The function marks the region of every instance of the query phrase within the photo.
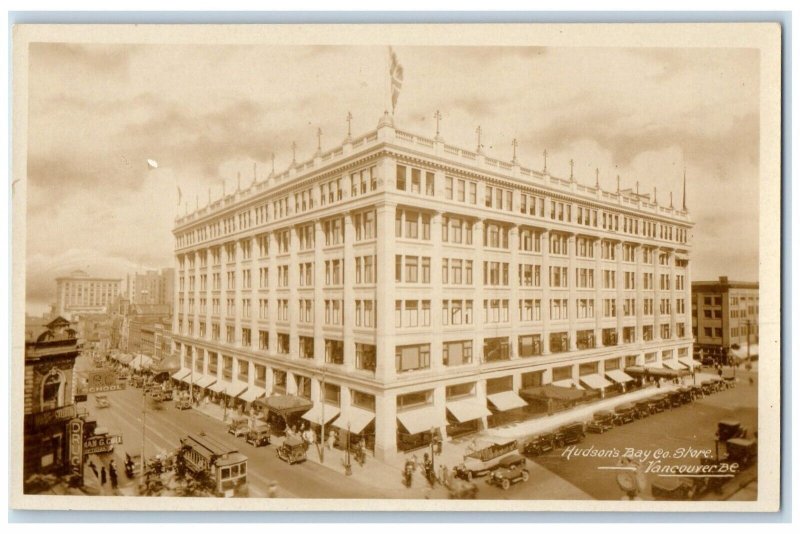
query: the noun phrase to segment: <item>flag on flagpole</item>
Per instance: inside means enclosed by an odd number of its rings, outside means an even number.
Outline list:
[[[389,47],[390,61],[390,79],[391,91],[392,113],[394,115],[401,88],[402,88],[403,76],[403,67],[399,62],[396,55],[391,47]]]

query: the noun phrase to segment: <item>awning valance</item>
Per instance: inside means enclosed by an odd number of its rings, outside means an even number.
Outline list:
[[[201,376],[196,379],[194,385],[203,388],[207,388],[211,385],[216,382],[216,377],[206,376]]]
[[[447,401],[446,406],[448,411],[461,423],[478,419],[491,415],[491,413],[486,406],[479,402],[473,397],[469,398]]]
[[[679,358],[679,362],[687,367],[691,370],[692,369],[696,367],[700,367],[701,363],[697,361],[690,357],[682,357],[684,358]]]
[[[190,374],[192,372],[188,369],[184,368],[177,372],[172,375],[171,376],[172,379],[180,381],[186,376]]]
[[[602,389],[612,385],[612,383],[605,379],[602,375],[598,374],[580,375],[580,380],[585,384],[592,389]]]
[[[545,384],[547,385],[525,388],[520,391],[520,396],[525,399],[536,400],[546,400],[551,399],[561,401],[576,401],[591,396],[595,396],[600,394],[593,390],[591,391],[569,387],[563,387],[552,384]]]
[[[255,386],[250,386],[246,391],[238,397],[248,403],[252,402],[256,399],[266,394],[266,390]]]
[[[506,411],[527,406],[526,401],[513,391],[505,391],[500,393],[491,394],[487,396],[487,400],[499,411]]]
[[[336,427],[344,430],[348,430],[352,433],[359,434],[375,419],[375,413],[359,408],[351,406],[348,409],[346,414],[342,414],[332,423]]]
[[[610,370],[606,371],[606,375],[615,382],[620,383],[625,383],[634,380],[634,379],[623,371],[618,369],[613,369],[615,370]]]
[[[635,376],[647,376],[655,378],[674,378],[683,376],[689,373],[685,369],[681,368],[681,370],[676,370],[658,367],[652,367],[633,366],[625,368],[625,373]]]
[[[679,370],[683,370],[686,368],[676,361],[674,360],[663,360],[663,365],[667,368],[678,371]]]
[[[340,408],[325,403],[324,407],[322,402],[315,402],[311,409],[302,415],[302,418],[313,423],[320,424],[324,420],[324,424],[328,424],[329,422],[340,414]]]
[[[397,418],[409,434],[415,434],[448,425],[446,419],[443,413],[433,406],[426,406],[408,410],[397,414]]]

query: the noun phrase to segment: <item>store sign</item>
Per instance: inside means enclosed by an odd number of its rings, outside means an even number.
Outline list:
[[[122,435],[102,435],[100,436],[93,436],[83,441],[83,454],[86,455],[106,452],[110,452],[115,444],[123,444]]]
[[[78,417],[69,421],[68,426],[68,450],[70,471],[83,479],[83,458],[84,454],[83,447],[84,443],[83,436],[83,431],[84,421]]]
[[[105,369],[98,370],[84,371],[80,373],[78,383],[77,395],[83,395],[95,393],[102,393],[124,389],[125,387],[125,382],[118,379],[117,373],[113,370]]]
[[[64,406],[40,412],[33,414],[33,424],[37,427],[42,427],[61,421],[65,421],[76,417],[77,413],[76,406],[73,404]]]

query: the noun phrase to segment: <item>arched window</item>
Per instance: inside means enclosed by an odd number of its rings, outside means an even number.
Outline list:
[[[42,410],[53,409],[63,405],[63,394],[62,396],[63,384],[61,373],[53,372],[45,378],[42,388]]]

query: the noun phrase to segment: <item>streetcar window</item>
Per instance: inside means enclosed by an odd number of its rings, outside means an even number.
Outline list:
[[[245,475],[246,471],[246,464],[241,464],[240,467],[240,473],[241,475]]]
[[[231,477],[237,477],[239,474],[239,470],[238,465],[235,465],[231,467]]]
[[[221,473],[221,477],[222,479],[226,479],[230,478],[230,469],[226,467],[227,468],[222,468]]]

